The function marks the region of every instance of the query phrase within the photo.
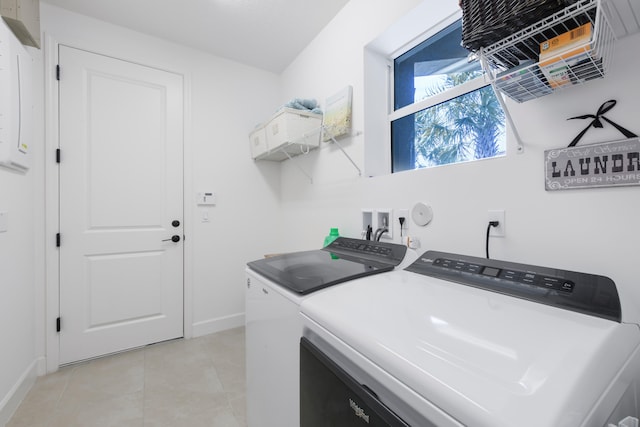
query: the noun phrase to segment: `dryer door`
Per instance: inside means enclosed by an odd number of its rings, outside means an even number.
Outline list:
[[[393,412],[381,403],[373,391],[355,381],[351,376],[308,340],[303,337],[300,344],[300,427],[320,427],[329,425],[339,427],[365,426],[396,427],[407,427],[408,425]]]

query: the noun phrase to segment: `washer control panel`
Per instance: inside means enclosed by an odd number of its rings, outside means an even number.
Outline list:
[[[407,249],[406,246],[392,243],[367,241],[367,240],[339,237],[330,244],[321,250],[330,252],[346,259],[352,259],[361,262],[365,260],[369,262],[377,262],[386,265],[398,266],[404,258]]]
[[[500,268],[452,259],[444,258],[438,258],[433,261],[433,265],[443,268],[456,270],[473,274],[478,274],[489,277],[498,278],[508,281],[525,285],[536,286],[546,289],[552,289],[567,292],[573,291],[575,283],[571,280],[561,277],[550,276],[529,271],[521,271],[510,268]]]
[[[420,274],[508,295],[536,302],[611,320],[621,323],[621,309],[619,297],[615,283],[609,277],[558,269],[468,256],[434,251],[427,251],[405,270]]]

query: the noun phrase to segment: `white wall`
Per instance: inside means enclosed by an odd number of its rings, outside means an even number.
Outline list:
[[[294,97],[316,97],[323,107],[327,98],[350,84],[353,88],[353,133],[362,133],[364,129],[363,68],[363,47],[419,4],[420,0],[406,0],[390,2],[381,0],[369,1],[351,0],[332,21],[282,74],[283,99]],[[368,198],[368,180],[362,179],[358,171],[337,147],[323,142],[321,149],[294,159],[313,176],[312,185],[291,162],[284,162],[282,168],[282,196],[284,225],[296,239],[289,239],[287,250],[300,250],[320,246],[330,227],[338,227],[343,235],[360,236],[360,208],[375,208],[392,207],[381,203],[389,203],[383,198]],[[363,156],[367,135],[360,134],[353,137],[340,140],[345,150],[355,161],[364,177]]]
[[[20,384],[26,377],[35,376],[34,364],[35,360],[35,280],[34,267],[35,253],[34,220],[35,190],[33,170],[24,175],[0,168],[0,211],[8,212],[8,231],[0,234],[0,336],[2,340],[2,350],[0,354],[0,425],[3,425],[3,408],[13,405],[10,399],[17,390]]]
[[[300,161],[312,172],[314,183],[309,183],[291,163],[282,164],[282,203],[285,222],[296,239],[290,239],[289,250],[319,246],[331,226],[339,227],[343,235],[358,237],[361,231],[361,208],[411,208],[418,200],[430,204],[434,211],[434,222],[422,229],[409,221],[410,233],[421,238],[422,250],[432,249],[483,256],[488,210],[506,209],[506,237],[491,239],[491,254],[495,258],[607,275],[613,279],[627,298],[623,303],[624,314],[639,318],[640,313],[628,303],[633,300],[640,308],[640,289],[637,285],[637,249],[634,238],[640,203],[640,187],[594,189],[548,192],[544,190],[544,150],[564,147],[587,125],[587,121],[566,121],[567,117],[595,112],[604,101],[615,98],[619,104],[606,116],[640,134],[638,122],[640,91],[636,71],[640,66],[640,57],[630,53],[637,51],[640,34],[619,41],[611,71],[606,78],[522,104],[507,102],[526,146],[523,154],[517,154],[513,136],[509,135],[507,157],[362,179],[339,151],[327,144]],[[353,130],[364,131],[363,49],[412,8],[423,2],[409,0],[394,2],[351,0],[339,15],[284,72],[282,80],[284,96],[314,96],[322,101],[348,84],[353,86]],[[343,140],[347,150],[362,168],[364,161],[364,146],[378,136],[365,134]],[[614,140],[622,137],[608,125],[604,130],[591,129],[582,143]],[[440,18],[434,14],[432,23],[424,20],[425,31]],[[454,11],[458,1],[448,0]]]
[[[0,167],[0,211],[8,213],[8,227],[6,232],[0,232],[0,337],[2,341],[0,355],[0,425],[3,425],[26,393],[38,374],[37,337],[38,330],[36,323],[40,318],[37,311],[36,283],[42,280],[42,265],[37,265],[36,260],[41,254],[36,245],[36,236],[43,226],[42,210],[44,201],[39,183],[40,175],[38,158],[42,153],[43,137],[41,123],[43,119],[42,103],[37,96],[35,100],[33,138],[29,145],[33,156],[33,167],[25,174]],[[39,74],[37,70],[41,65],[41,56],[38,50],[27,48],[28,53],[34,58],[35,75]],[[43,90],[37,79],[34,86],[36,91]]]

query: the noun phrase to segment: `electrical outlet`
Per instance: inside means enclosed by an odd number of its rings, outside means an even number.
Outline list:
[[[505,227],[505,210],[488,210],[488,222],[495,221],[499,222],[498,226],[494,227],[491,227],[490,232],[490,236],[497,237],[504,237],[506,228]]]

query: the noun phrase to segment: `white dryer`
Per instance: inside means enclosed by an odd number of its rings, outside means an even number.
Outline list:
[[[639,416],[638,397],[640,382],[640,328],[629,321],[622,311],[618,291],[613,281],[601,276],[432,251],[428,251],[405,270],[353,281],[306,299],[300,306],[305,328],[301,346],[301,426],[358,425],[363,422],[384,426],[571,427],[596,427],[625,425]]]

